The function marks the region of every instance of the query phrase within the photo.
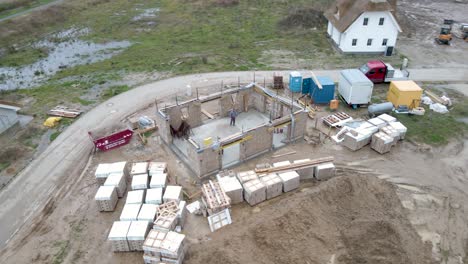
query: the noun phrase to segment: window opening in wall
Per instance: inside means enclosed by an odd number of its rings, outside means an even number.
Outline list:
[[[357,44],[357,39],[352,39],[352,46],[356,46]]]
[[[368,39],[367,44],[367,46],[371,46],[372,44],[372,39]]]
[[[368,25],[369,18],[364,18],[363,25],[366,26]]]

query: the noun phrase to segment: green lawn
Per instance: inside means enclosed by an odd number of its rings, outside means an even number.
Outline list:
[[[13,3],[0,3],[0,19],[31,9],[39,6],[47,4],[56,0],[18,0]]]

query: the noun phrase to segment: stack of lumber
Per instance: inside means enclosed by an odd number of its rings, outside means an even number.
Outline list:
[[[125,204],[121,213],[120,217],[120,221],[137,221],[139,212],[140,212],[141,204]]]
[[[242,185],[247,182],[256,179],[258,179],[258,177],[254,170],[249,171],[239,172],[237,175],[237,177],[239,181]]]
[[[127,195],[126,202],[126,204],[142,204],[144,201],[145,191],[143,190],[136,190],[134,191],[129,191]]]
[[[230,207],[230,199],[221,187],[217,181],[212,181],[210,180],[202,185],[202,201],[205,205],[208,213],[210,215],[221,211],[225,209]]]
[[[115,187],[113,186],[100,186],[95,196],[95,200],[97,204],[99,212],[100,211],[114,211],[116,205],[118,200],[117,192]]]
[[[372,140],[371,147],[373,149],[379,153],[382,154],[386,153],[390,151],[394,141],[394,139],[390,136],[385,133],[381,132],[378,132],[372,136]]]
[[[177,222],[177,213],[171,212],[173,211],[164,210],[160,210],[158,216],[154,222],[153,229],[158,230],[164,231],[168,232],[173,230],[176,226]]]
[[[266,199],[271,199],[278,196],[282,194],[283,187],[283,183],[281,179],[276,173],[272,173],[260,178],[260,179],[265,186],[266,188]]]
[[[311,179],[314,177],[314,167],[308,167],[310,168],[306,168],[297,170],[296,171],[300,176],[300,180],[304,180]],[[310,159],[300,159],[302,160],[297,160],[293,161],[293,165],[294,164],[302,163],[310,161]]]
[[[148,172],[149,176],[152,176],[154,174],[158,174],[167,173],[167,162],[150,162],[148,166]]]
[[[167,173],[153,173],[151,177],[150,186],[150,188],[160,188],[164,189],[166,187],[167,181]]]
[[[255,179],[244,183],[243,188],[244,186],[244,197],[245,201],[249,203],[252,206],[262,202],[266,200],[266,187],[264,183],[260,180],[259,179]]]
[[[147,221],[149,224],[151,228],[155,220],[157,215],[158,210],[158,206],[154,204],[143,204],[137,217],[138,221]]]
[[[314,173],[317,180],[325,180],[335,176],[336,169],[333,163],[329,162],[331,163],[326,163],[318,165],[315,169]]]
[[[169,185],[165,189],[163,197],[163,202],[166,203],[170,201],[176,201],[177,203],[181,201],[183,197],[182,188],[181,186]]]
[[[148,187],[148,176],[145,174],[142,174],[138,175],[134,175],[132,178],[132,182],[131,184],[132,190],[146,190]]]
[[[230,203],[233,204],[237,204],[243,202],[243,189],[241,184],[237,178],[236,178],[234,173],[230,175],[232,176],[218,177],[217,177],[220,186],[226,194],[230,199]]]
[[[158,205],[162,203],[162,199],[163,189],[161,188],[151,188],[153,189],[148,189],[146,190],[146,194],[145,203],[149,204],[153,204]]]
[[[149,230],[149,223],[146,221],[132,221],[130,225],[130,227],[127,234],[127,239],[129,246],[130,251],[143,251],[142,247]]]
[[[116,187],[117,194],[119,198],[123,197],[124,196],[126,192],[127,184],[123,173],[111,173],[109,175],[104,183],[104,186],[112,186]]]
[[[112,242],[111,243],[112,249],[115,252],[126,252],[130,251],[129,245],[127,239],[127,234],[130,227],[131,223],[130,221],[115,221],[112,226],[112,227],[108,236],[108,241]]]
[[[283,190],[284,192],[288,192],[293,190],[299,188],[300,182],[300,178],[299,174],[295,171],[287,171],[289,172],[279,173],[278,174],[283,184]]]
[[[161,263],[182,264],[184,259],[185,251],[185,235],[175,232],[171,231],[167,232],[155,230],[151,230],[143,245],[143,249],[145,253],[143,257],[146,263]],[[147,262],[149,261],[159,261],[157,262]]]
[[[83,112],[78,109],[74,109],[59,105],[50,110],[49,110],[47,114],[51,116],[57,116],[69,118],[75,118],[81,114]]]

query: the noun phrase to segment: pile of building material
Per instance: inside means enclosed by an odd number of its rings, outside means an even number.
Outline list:
[[[357,151],[365,146],[370,143],[371,139],[373,133],[369,131],[361,131],[356,129],[352,129],[344,135],[344,139],[342,143],[345,146],[349,149],[353,151]]]
[[[165,188],[168,179],[167,178],[167,173],[154,173],[153,171],[151,178],[150,184],[150,188]]]
[[[101,211],[114,211],[115,208],[118,200],[118,196],[117,194],[116,187],[112,186],[100,186],[95,196],[95,201],[97,202],[98,210]]]
[[[138,219],[138,215],[140,211],[142,204],[125,204],[121,213],[120,217],[120,221],[137,221]]]
[[[104,184],[107,178],[110,174],[119,173],[126,175],[125,174],[125,170],[126,162],[116,162],[114,163],[105,163],[99,164],[95,172],[95,177],[99,185],[100,185]]]
[[[183,197],[182,188],[181,186],[169,185],[165,188],[165,189],[163,197],[163,202],[166,203],[172,201],[176,201],[177,203],[181,201]]]
[[[143,190],[136,190],[134,191],[129,191],[127,195],[126,202],[126,204],[142,204],[144,201],[145,191]]]
[[[260,177],[261,182],[265,185],[266,189],[266,199],[271,199],[278,196],[282,194],[283,187],[283,183],[281,179],[276,173],[272,173],[262,177]]]
[[[146,190],[148,187],[148,175],[146,174],[143,174],[139,175],[134,175],[132,178],[132,182],[131,184],[132,190]]]
[[[178,213],[167,210],[160,210],[158,214],[158,216],[154,222],[153,229],[157,230],[166,231],[166,232],[174,230],[177,224],[177,214]]]
[[[167,173],[167,162],[150,162],[148,166],[148,174],[149,176],[153,176],[153,174],[163,174]]]
[[[287,171],[289,172],[278,173],[278,175],[282,182],[283,186],[283,190],[284,192],[288,192],[293,190],[299,188],[300,182],[300,178],[299,174],[295,171]]]
[[[222,211],[217,213],[210,216],[208,216],[208,220],[211,232],[213,232],[223,227],[232,223],[232,220],[230,214],[229,209],[225,209]]]
[[[130,251],[129,245],[127,239],[127,234],[131,224],[131,221],[115,221],[112,226],[112,227],[108,236],[108,240],[111,242],[112,250],[115,252],[125,252]]]
[[[400,134],[396,129],[389,125],[386,126],[380,129],[380,132],[382,132],[386,134],[391,137],[392,137],[394,146],[400,138]]]
[[[388,124],[395,129],[399,132],[399,139],[402,140],[404,139],[407,131],[407,128],[400,122],[392,122]]]
[[[148,235],[143,245],[143,249],[145,253],[143,257],[145,263],[167,263],[182,264],[185,254],[185,235],[176,232],[170,231],[151,230]]]
[[[314,177],[314,167],[308,167],[310,168],[299,169],[295,171],[300,175],[300,180],[304,180],[311,179]],[[300,159],[302,160],[297,160],[293,161],[293,165],[294,164],[302,163],[310,161],[310,159]]]
[[[325,180],[335,176],[336,169],[333,163],[329,162],[331,163],[326,163],[318,165],[315,168],[314,175],[315,173],[315,178],[318,180]]]
[[[353,120],[353,118],[347,114],[343,112],[339,112],[322,118],[322,120],[327,126],[334,127],[338,127],[342,126],[347,123]]]
[[[150,227],[152,227],[157,215],[158,211],[158,205],[152,204],[143,204],[138,215],[138,221],[146,221],[148,222]]]
[[[242,185],[247,182],[253,180],[258,179],[258,177],[254,170],[250,170],[252,171],[246,171],[237,173],[237,177],[239,181]]]
[[[383,132],[378,132],[372,136],[372,139],[371,148],[378,152],[378,153],[383,154],[389,152],[390,152],[391,148],[393,145],[394,139],[390,136],[387,134]]]
[[[48,115],[52,116],[56,116],[70,118],[75,118],[81,114],[82,112],[82,111],[78,109],[74,109],[64,106],[59,105],[55,107],[47,112]]]
[[[178,206],[177,217],[177,225],[181,227],[179,228],[182,229],[184,227],[186,219],[187,214],[186,201],[180,201]],[[177,231],[177,226],[176,229]]]
[[[104,183],[104,186],[112,186],[116,187],[117,194],[119,198],[123,197],[124,196],[126,192],[127,184],[123,173],[111,173],[109,175]]]
[[[255,179],[244,183],[243,187],[244,187],[244,200],[252,206],[262,202],[266,200],[266,191],[267,189],[265,185],[262,181],[258,179]]]
[[[153,204],[158,205],[162,203],[162,200],[163,188],[152,188],[146,190],[146,194],[145,203],[149,204]]]
[[[148,221],[132,221],[129,229],[127,235],[127,239],[129,246],[130,251],[143,251],[142,247],[149,230],[150,229]]]
[[[225,171],[218,174],[217,175],[217,179],[220,186],[226,194],[230,199],[230,203],[233,204],[237,204],[243,202],[243,189],[241,184],[237,178],[236,179],[236,174],[232,171]]]
[[[137,163],[133,163],[132,166],[130,173],[130,174],[132,177],[136,175],[148,175],[148,162],[135,162]]]
[[[230,199],[221,187],[218,181],[209,181],[202,185],[202,201],[207,210],[207,214],[211,215],[218,212],[230,207],[231,203],[230,204]]]

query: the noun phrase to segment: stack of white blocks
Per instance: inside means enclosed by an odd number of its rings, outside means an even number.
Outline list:
[[[153,173],[151,177],[150,186],[150,188],[160,188],[164,189],[167,183],[167,173]]]
[[[147,189],[146,192],[146,196],[145,203],[149,204],[153,204],[158,205],[162,203],[162,199],[163,189],[161,188],[154,188],[150,189]]]
[[[243,188],[244,186],[244,195],[245,201],[246,201],[252,206],[262,202],[266,200],[266,187],[261,180],[257,179],[255,179],[244,183]]]
[[[177,225],[180,226],[181,230],[184,227],[187,213],[186,205],[186,201],[180,201],[178,205],[179,209],[177,213]]]
[[[149,230],[149,223],[146,221],[132,221],[129,228],[127,235],[127,239],[129,246],[130,251],[143,251],[142,247]]]
[[[320,164],[315,167],[315,176],[317,180],[325,180],[335,176],[335,167],[333,163],[329,162],[329,163]]]
[[[219,177],[218,180],[219,184],[223,190],[230,199],[231,200],[231,204],[237,204],[243,202],[243,189],[241,184],[237,178],[235,177]]]
[[[126,162],[116,162],[114,163],[105,163],[99,164],[95,172],[95,176],[98,183],[100,185],[104,184],[104,183],[109,175],[115,173],[120,173],[125,174],[125,170]]]
[[[130,173],[130,174],[132,177],[136,175],[144,175],[142,174],[148,175],[148,162],[135,162],[137,163],[133,163],[132,166]]]
[[[279,173],[278,175],[282,181],[283,185],[283,190],[284,192],[288,192],[293,190],[299,188],[300,181],[300,177],[298,173],[295,171],[288,171],[290,172]]]
[[[115,187],[113,186],[100,186],[95,196],[95,200],[97,203],[99,212],[100,211],[114,211],[115,208],[118,200],[117,192]]]
[[[391,126],[399,132],[399,138],[400,140],[404,139],[407,131],[407,128],[400,122],[392,122],[388,124]]]
[[[132,182],[131,184],[132,190],[144,190],[148,188],[148,178],[147,174],[142,174],[138,175],[134,175],[132,178]]]
[[[185,252],[185,235],[170,231],[169,232],[156,230],[151,230],[148,235],[143,245],[143,249],[145,253],[143,257],[146,264],[159,263],[182,264],[184,258]]]
[[[177,213],[172,212],[164,210],[160,211],[158,216],[154,222],[153,229],[158,230],[166,231],[170,231],[174,230],[177,224]]]
[[[137,221],[138,219],[138,215],[140,211],[141,206],[143,206],[140,204],[125,204],[124,206],[120,217],[120,221]]]
[[[283,187],[283,183],[281,179],[276,173],[272,173],[262,177],[260,177],[260,179],[265,186],[266,188],[266,199],[271,199],[278,196],[282,194]]]
[[[136,190],[134,191],[129,191],[127,195],[126,202],[126,204],[142,204],[144,201],[145,190]]]
[[[115,252],[125,252],[130,251],[129,245],[127,239],[128,230],[129,230],[131,223],[130,221],[115,221],[112,226],[112,227],[108,236],[108,240],[111,242],[112,250]]]
[[[117,194],[119,198],[123,197],[125,194],[127,186],[127,184],[123,173],[111,173],[107,178],[104,184],[104,186],[112,186],[116,187]]]
[[[181,186],[168,185],[166,188],[166,190],[164,192],[163,198],[163,202],[166,203],[170,201],[176,201],[178,204],[182,199],[183,195]]]
[[[258,177],[254,170],[253,172],[252,170],[250,171],[239,172],[237,175],[237,177],[239,181],[243,186],[244,184],[244,183],[257,179],[258,179]]]
[[[138,215],[138,221],[147,221],[149,224],[151,228],[153,224],[153,223],[156,218],[158,210],[158,206],[154,204],[143,204]]]
[[[296,171],[300,176],[300,180],[304,180],[311,179],[314,177],[314,168],[312,167],[308,167],[310,168],[306,168],[297,170]],[[293,164],[298,164],[310,161],[310,159],[303,159],[301,160],[297,160],[293,161]]]
[[[149,176],[153,176],[155,174],[162,174],[167,173],[167,163],[165,162],[150,162],[148,166],[148,172]]]

